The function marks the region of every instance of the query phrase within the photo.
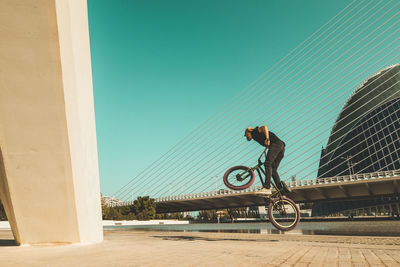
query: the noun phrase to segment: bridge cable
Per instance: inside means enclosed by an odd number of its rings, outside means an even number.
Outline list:
[[[291,54],[299,47],[302,45],[318,32],[332,21],[340,14],[344,12],[344,10],[351,6],[356,0],[355,0],[351,3],[344,9],[333,18],[330,20],[323,26],[319,29],[318,30],[294,49],[286,56],[271,68],[270,69],[270,70],[275,68],[274,67],[286,58]],[[120,190],[124,189],[124,187],[128,185],[133,181],[137,178],[135,176],[135,178],[131,180],[131,182],[130,182],[115,193],[112,195],[116,195],[118,194]],[[292,59],[293,58],[302,51],[305,49],[303,47],[303,49],[296,53],[297,54],[290,59]],[[199,128],[199,127],[191,133],[195,132],[196,135],[198,133],[197,129]],[[153,163],[151,166],[160,160],[162,158],[160,158],[154,162]],[[252,84],[256,83],[260,78],[253,82]],[[192,137],[194,136],[190,134],[186,137]],[[144,174],[143,173],[148,170],[146,169],[140,174]],[[264,75],[269,71],[263,74]],[[237,103],[238,101],[234,102]],[[247,90],[247,89],[248,88],[244,89]],[[186,138],[185,136],[184,140]],[[165,155],[164,153],[163,157]],[[139,173],[138,177],[140,175]],[[251,85],[248,87],[249,88]]]
[[[160,157],[152,163],[149,167],[145,169],[128,183],[114,193],[113,195],[116,195],[133,181],[139,176],[169,153],[174,149],[176,149],[177,145],[187,139],[192,138],[199,133],[199,129],[205,124],[218,114],[222,109],[228,106],[230,102],[227,102],[220,110],[215,113],[186,136],[183,138],[175,145]],[[255,84],[263,77],[269,72],[274,69],[277,65],[283,61],[293,53],[300,47],[310,39],[318,32],[322,29],[342,13],[353,4],[358,0],[354,0],[334,17],[326,23],[305,40],[295,48],[288,54],[273,66],[265,72],[245,89],[231,100],[231,102],[249,89],[249,88]],[[230,105],[233,105],[237,103],[242,99],[240,99]],[[251,90],[245,94],[245,96],[252,91]],[[294,57],[304,49],[304,48],[294,56],[292,58]]]
[[[283,174],[281,173],[280,175],[284,175],[284,172]],[[284,180],[288,180],[286,179],[281,179]],[[191,193],[194,191],[195,191],[194,189]],[[398,83],[399,82],[395,83],[398,84]],[[395,94],[394,92],[393,96]],[[375,105],[378,106],[380,105]],[[379,102],[379,104],[380,104],[380,103]],[[365,115],[365,114],[364,113],[364,115]]]

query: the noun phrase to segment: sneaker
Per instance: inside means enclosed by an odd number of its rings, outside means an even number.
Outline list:
[[[271,184],[263,184],[263,188],[268,189],[272,188],[271,187]]]
[[[268,194],[271,194],[271,189],[268,189],[264,187],[262,188],[257,192]]]
[[[281,181],[281,190],[285,193],[290,193],[291,191],[291,190],[284,181]]]

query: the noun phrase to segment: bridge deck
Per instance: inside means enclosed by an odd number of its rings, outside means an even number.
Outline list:
[[[298,203],[307,202],[347,200],[378,197],[379,196],[399,196],[400,188],[400,170],[389,171],[343,176],[291,182],[289,185],[292,191],[288,196]],[[156,199],[156,208],[158,213],[169,212],[192,211],[200,210],[230,208],[262,205],[266,203],[266,198],[270,194],[260,191],[260,187],[253,187],[242,191],[222,190],[163,197]],[[130,205],[128,201],[121,205]]]
[[[318,201],[341,200],[345,200],[365,198],[380,196],[399,195],[400,189],[400,176],[396,175],[391,177],[385,177],[366,179],[343,181],[339,181],[332,183],[323,183],[293,187],[291,187],[292,193],[287,196],[297,202],[313,202]]]

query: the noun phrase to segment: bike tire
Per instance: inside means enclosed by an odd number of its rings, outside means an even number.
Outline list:
[[[298,224],[300,220],[300,212],[298,207],[294,201],[287,197],[283,196],[282,198],[276,198],[271,201],[268,208],[268,216],[270,221],[278,230],[285,231],[289,231],[294,229]],[[286,219],[285,224],[283,222],[285,219],[280,218],[276,216],[276,212],[274,212],[274,208],[279,208],[279,205],[288,205],[292,208],[294,213],[293,218],[290,218]]]
[[[244,166],[236,166],[231,168],[226,171],[223,177],[224,184],[229,188],[235,190],[242,190],[247,188],[251,186],[255,180],[255,176],[254,172],[251,168]],[[244,173],[245,172],[247,171],[250,176],[248,180],[247,177],[244,181],[243,179],[243,184],[239,183],[242,181],[235,180],[239,182],[238,184],[233,184],[232,180],[232,176],[230,177],[231,174],[236,171],[240,171],[241,169]]]

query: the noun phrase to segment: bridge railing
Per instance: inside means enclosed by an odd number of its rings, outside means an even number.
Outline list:
[[[155,199],[155,202],[173,201],[177,200],[186,199],[192,199],[199,198],[216,196],[228,194],[235,194],[245,192],[253,192],[261,190],[261,186],[253,186],[243,190],[238,191],[227,189],[223,189],[206,192],[183,194],[171,196],[160,197]]]
[[[323,178],[319,178],[310,180],[304,180],[292,182],[289,183],[289,186],[292,187],[307,186],[321,184],[326,184],[346,182],[363,180],[367,180],[383,178],[391,177],[400,175],[400,170],[392,170],[390,171],[383,171],[371,173],[358,174],[341,176]]]

